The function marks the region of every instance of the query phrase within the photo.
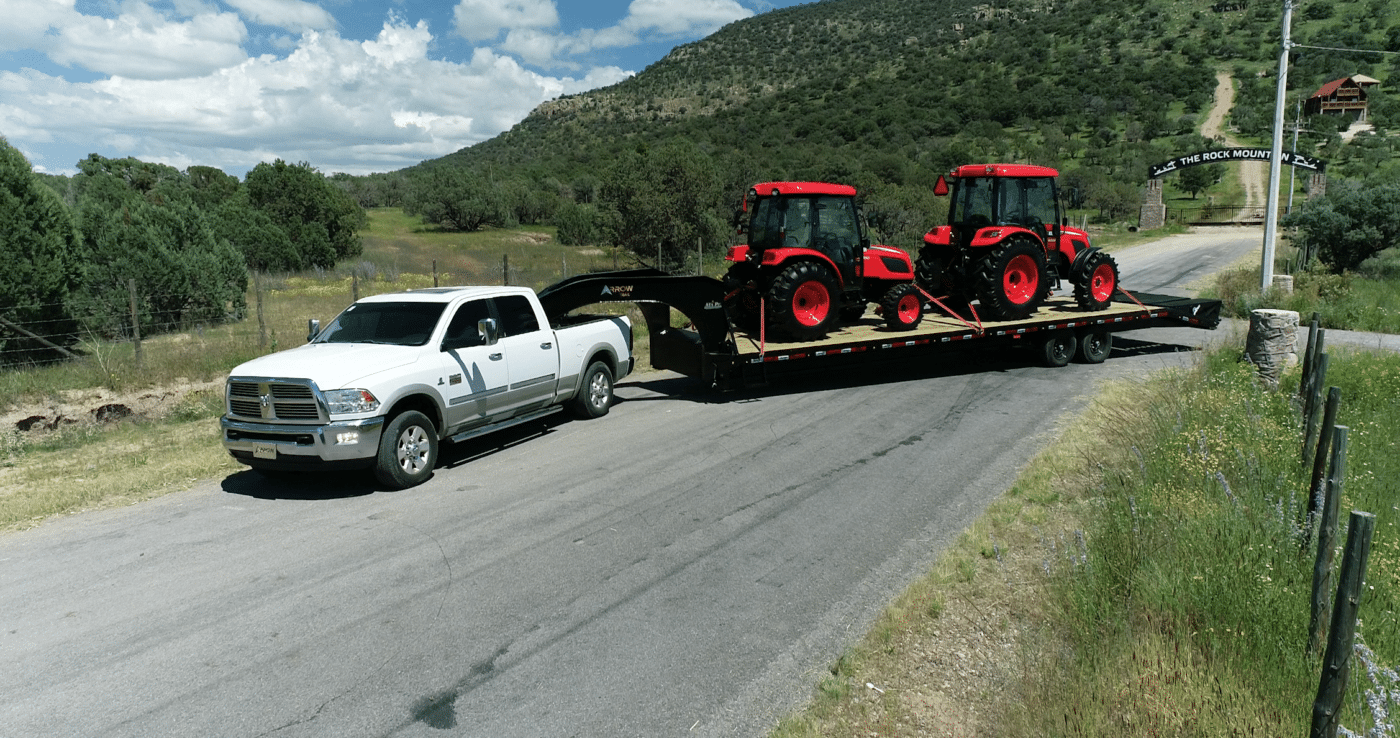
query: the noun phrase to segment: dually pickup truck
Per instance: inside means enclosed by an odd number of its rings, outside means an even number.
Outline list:
[[[288,472],[343,468],[373,468],[381,484],[404,489],[424,481],[432,474],[441,441],[459,441],[543,417],[566,406],[585,419],[606,415],[613,401],[613,383],[633,369],[631,322],[625,317],[567,316],[550,321],[533,290],[517,287],[455,287],[427,289],[365,298],[351,305],[323,329],[313,320],[307,345],[255,359],[235,368],[226,382],[226,415],[221,418],[224,445],[234,459],[272,477]]]

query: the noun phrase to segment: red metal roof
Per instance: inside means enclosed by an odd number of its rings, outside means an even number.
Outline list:
[[[951,171],[951,176],[960,178],[993,176],[1002,177],[1058,177],[1058,171],[1052,168],[1032,165],[1002,164],[975,164],[958,167]]]
[[[766,182],[753,185],[751,189],[761,197],[769,196],[774,194],[783,195],[799,195],[804,194],[821,195],[856,196],[856,188],[839,184],[816,182],[783,182]]]
[[[1345,83],[1351,79],[1349,77],[1332,81],[1325,84],[1316,91],[1311,97],[1316,98],[1330,96]]]

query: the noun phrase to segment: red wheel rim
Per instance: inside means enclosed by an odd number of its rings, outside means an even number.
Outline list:
[[[829,292],[824,285],[817,281],[813,280],[802,283],[797,287],[794,293],[792,303],[792,312],[797,322],[804,326],[811,327],[819,325],[826,319],[831,307],[831,300]]]
[[[910,294],[901,297],[896,306],[897,317],[900,323],[904,325],[911,325],[919,318],[922,308],[921,301],[917,295]]]
[[[1112,297],[1116,286],[1113,267],[1109,264],[1101,264],[1093,271],[1089,285],[1091,294],[1095,301],[1106,302]]]
[[[1011,303],[1019,305],[1028,303],[1035,297],[1038,287],[1039,273],[1035,259],[1028,255],[1021,254],[1012,258],[1006,267],[1003,277],[1003,291],[1006,297]]]

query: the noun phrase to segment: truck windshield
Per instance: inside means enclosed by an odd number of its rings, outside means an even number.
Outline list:
[[[412,346],[423,346],[429,339],[445,307],[445,303],[413,302],[389,303],[357,303],[346,309],[319,334],[316,343],[367,343]]]

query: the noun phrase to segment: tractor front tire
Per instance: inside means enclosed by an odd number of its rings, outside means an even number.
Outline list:
[[[774,281],[770,289],[768,307],[772,327],[798,341],[816,340],[826,335],[839,322],[839,289],[836,279],[829,269],[816,263],[804,261],[787,266]]]
[[[881,312],[887,326],[894,330],[912,330],[921,323],[924,299],[919,287],[912,283],[902,283],[894,286],[885,293],[881,302]]]
[[[1119,272],[1115,260],[1110,256],[1100,251],[1094,251],[1086,259],[1082,267],[1076,271],[1073,280],[1073,291],[1076,302],[1081,309],[1087,311],[1098,311],[1106,309],[1111,303],[1114,294],[1118,288]]]
[[[1026,318],[1035,312],[1044,301],[1048,293],[1049,284],[1047,263],[1043,249],[1029,237],[1013,237],[1003,243],[990,247],[979,263],[975,278],[975,292],[981,304],[992,319],[1003,320],[1018,320]]]

